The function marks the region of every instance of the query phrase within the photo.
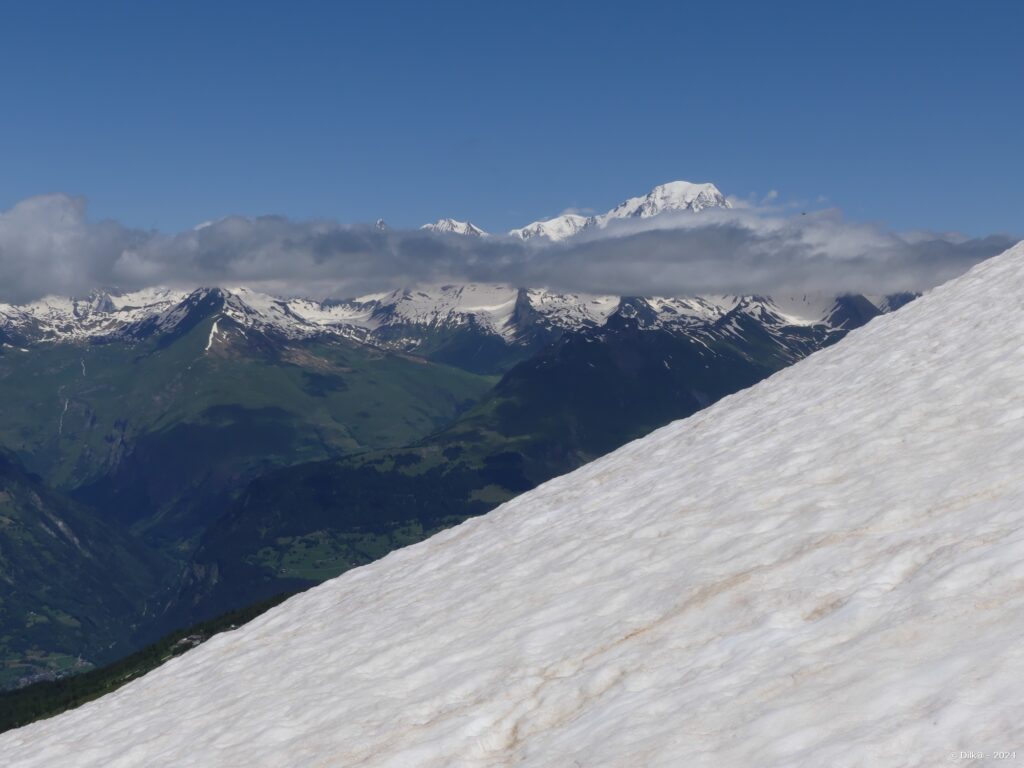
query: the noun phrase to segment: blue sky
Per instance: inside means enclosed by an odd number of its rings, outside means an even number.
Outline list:
[[[1024,207],[1024,58],[1020,44],[1024,2],[1007,2],[690,3],[278,3],[5,2],[0,27],[0,210],[34,194],[61,192],[88,197],[91,216],[172,232],[227,213],[368,221],[381,216],[394,226],[411,226],[449,214],[496,231],[558,213],[571,205],[602,210],[670,178],[715,182],[726,194],[763,196],[773,189],[798,206],[836,205],[850,218],[884,222],[899,228],[1021,233]]]

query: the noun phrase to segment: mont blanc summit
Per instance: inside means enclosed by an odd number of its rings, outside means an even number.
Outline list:
[[[678,421],[477,518],[297,596],[241,629],[225,633],[106,698],[0,737],[0,763],[23,766],[234,765],[541,766],[818,765],[939,765],[961,751],[1011,749],[1024,739],[1022,547],[1024,543],[1024,452],[1022,374],[1024,243],[786,370],[683,421]],[[993,311],[970,313],[981,302]]]
[[[549,219],[535,222],[510,231],[510,235],[525,240],[537,237],[552,241],[561,241],[592,228],[605,228],[614,220],[634,218],[648,218],[667,212],[689,211],[696,213],[708,208],[732,208],[731,202],[711,183],[693,183],[685,181],[675,181],[657,186],[645,195],[630,198],[603,214],[591,216],[568,213]]]

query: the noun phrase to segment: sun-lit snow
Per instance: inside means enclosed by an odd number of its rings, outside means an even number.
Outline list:
[[[211,326],[204,352],[209,352],[216,338],[218,330],[218,325],[219,319],[216,319]]]
[[[567,328],[578,328],[603,325],[620,305],[620,297],[603,295],[568,294],[542,289],[531,289],[526,292],[527,301],[534,310],[555,326]]]
[[[409,323],[427,325],[441,325],[451,322],[457,322],[459,317],[478,316],[482,324],[493,330],[499,330],[512,314],[517,293],[514,287],[502,285],[476,284],[471,283],[445,286],[423,286],[403,291],[396,291],[380,302],[382,306],[386,306],[396,319]]]
[[[740,304],[742,297],[736,296],[709,296],[686,298],[653,298],[644,300],[655,313],[661,324],[665,326],[681,325],[686,326],[717,321],[733,310]]]
[[[482,237],[487,235],[488,233],[470,222],[464,222],[449,218],[442,218],[436,222],[423,225],[421,229],[437,232],[464,235],[478,236]]]
[[[607,212],[596,216],[584,216],[576,214],[564,214],[550,219],[534,222],[524,227],[511,230],[508,235],[525,240],[539,238],[554,242],[564,240],[592,228],[605,228],[613,220],[631,218],[648,218],[667,212],[688,211],[697,212],[710,207],[730,208],[731,204],[713,183],[697,184],[685,181],[674,181],[657,186],[645,195],[630,198]]]
[[[108,335],[139,321],[168,311],[185,298],[187,292],[160,287],[122,294],[98,291],[83,298],[50,296],[22,305],[0,304],[0,328],[28,329],[41,340],[83,341],[93,337]]]
[[[97,293],[83,299],[52,297],[21,306],[0,305],[0,331],[10,331],[15,337],[36,343],[59,342],[89,343],[96,339],[118,338],[130,342],[142,328],[147,332],[170,330],[190,314],[194,302],[215,292],[224,300],[221,314],[240,326],[273,333],[295,340],[328,334],[357,342],[404,348],[402,331],[414,326],[428,328],[470,326],[515,344],[523,329],[516,318],[519,311],[553,329],[573,330],[602,325],[621,308],[622,297],[563,293],[542,288],[522,289],[507,285],[468,283],[449,285],[425,285],[350,299],[321,301],[273,296],[241,286],[222,289],[204,288],[193,292],[157,287],[131,293]],[[645,327],[681,331],[717,323],[739,306],[766,321],[770,332],[773,326],[830,325],[837,299],[828,297],[777,300],[754,297],[694,297],[633,299],[647,305],[653,317],[645,322]],[[873,301],[887,309],[893,297],[878,297]],[[407,341],[415,347],[414,334]]]
[[[682,211],[686,210],[697,212],[709,207],[731,207],[730,203],[713,183],[694,183],[683,181],[674,181],[656,187],[644,196],[630,198],[602,216],[597,217],[599,226],[605,226],[610,220],[625,218],[648,218],[669,211]]]
[[[176,304],[185,298],[188,292],[164,287],[154,287],[121,294],[115,293],[106,293],[110,308],[123,312],[134,309],[145,310],[150,310],[154,307]]]
[[[535,222],[520,228],[510,230],[508,234],[521,239],[526,240],[536,237],[545,238],[552,241],[559,241],[573,236],[585,229],[595,225],[597,220],[593,217],[574,214],[563,214],[551,219]]]
[[[965,751],[1019,750],[1024,744],[1024,416],[1024,243],[908,306],[852,333],[847,339],[684,421],[677,422],[469,522],[301,594],[239,630],[221,635],[108,696],[63,715],[0,736],[0,764],[24,766],[489,766],[938,766]],[[990,757],[971,765],[1007,764]]]

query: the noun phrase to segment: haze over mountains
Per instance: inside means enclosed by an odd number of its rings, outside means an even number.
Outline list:
[[[1020,547],[1024,534],[1020,389],[1024,244],[763,382],[521,496],[499,509],[300,595],[236,632],[221,635],[110,697],[0,737],[0,758],[23,766],[165,764],[306,765],[320,760],[387,765],[716,765],[936,765],[965,750],[1014,748],[1024,737],[1024,701],[1016,687],[1024,672]]]
[[[809,210],[806,216],[783,204],[726,199],[713,185],[671,181],[597,216],[573,212],[526,226],[520,233],[495,236],[452,219],[412,230],[326,219],[292,220],[282,216],[228,216],[176,233],[136,230],[111,221],[90,221],[85,201],[58,194],[27,199],[0,214],[0,299],[18,307],[43,298],[133,293],[160,288],[239,287],[283,298],[342,299],[433,286],[480,284],[546,289],[561,294],[648,296],[740,295],[819,296],[920,292],[1007,248],[1014,240],[1002,235],[972,238],[954,233],[898,232],[881,225],[847,221],[838,210]]]
[[[418,285],[390,292],[343,299],[278,298],[245,288],[203,288],[193,291],[156,287],[133,292],[97,291],[83,298],[48,297],[22,305],[0,304],[0,340],[8,349],[39,342],[128,341],[170,331],[193,315],[192,308],[211,302],[222,308],[223,327],[211,332],[210,347],[229,327],[258,329],[292,339],[331,335],[413,352],[430,333],[462,327],[509,344],[531,344],[539,338],[546,341],[563,331],[603,326],[617,312],[639,317],[645,326],[686,328],[725,323],[729,314],[739,311],[758,315],[768,326],[823,326],[840,329],[850,328],[850,312],[860,315],[858,322],[906,302],[912,296],[841,297],[805,292],[771,298],[760,296],[693,296],[682,298],[645,298],[563,293],[536,286],[474,284]],[[663,214],[732,207],[714,185],[677,181],[655,187],[648,195],[631,198],[603,215],[586,217],[568,214],[511,231],[516,238],[560,241],[592,228],[603,229],[614,220],[651,218]],[[468,222],[444,219],[422,228],[440,233],[482,238],[488,234]]]

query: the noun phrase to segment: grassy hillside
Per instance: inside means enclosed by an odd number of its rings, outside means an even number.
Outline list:
[[[552,477],[568,471],[670,421],[690,415],[726,395],[751,385],[790,362],[767,342],[739,347],[725,341],[712,345],[623,322],[622,327],[570,335],[510,371],[483,401],[451,426],[399,450],[373,451],[342,459],[305,464],[270,473],[254,481],[231,508],[203,537],[184,583],[179,606],[184,618],[199,618],[285,590],[306,586],[370,561],[492,507]]]
[[[159,337],[139,344],[41,345],[26,353],[8,350],[0,358],[0,390],[7,405],[0,414],[0,443],[16,451],[46,481],[128,525],[171,541],[196,534],[250,478],[276,467],[411,442],[447,423],[489,388],[494,380],[406,355],[388,353],[334,339],[286,342],[232,328],[221,319],[217,338],[208,350],[214,320],[208,317],[171,342]]]
[[[0,349],[0,444],[8,449],[0,482],[0,689],[36,675],[79,670],[123,655],[179,624],[168,608],[198,538],[252,479],[275,468],[412,442],[448,423],[491,387],[494,379],[428,361],[331,338],[291,341],[241,328],[223,317],[205,316],[181,325],[174,334],[158,334],[133,342],[39,344],[26,352],[10,347]]]
[[[134,631],[154,607],[167,566],[160,556],[58,492],[46,488],[38,477],[28,473],[11,454],[0,450],[0,688],[46,675],[85,669],[128,652]]]

